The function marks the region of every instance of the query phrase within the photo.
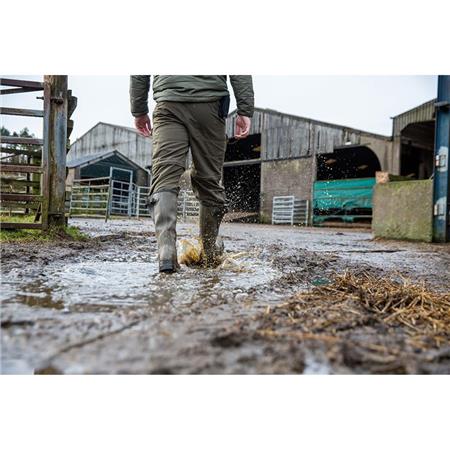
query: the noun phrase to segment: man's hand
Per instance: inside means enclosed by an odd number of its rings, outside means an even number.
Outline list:
[[[140,135],[144,136],[145,137],[150,137],[152,134],[152,127],[150,119],[148,114],[143,115],[138,117],[135,117],[135,126]]]
[[[249,117],[243,116],[238,115],[236,121],[235,138],[238,139],[242,139],[247,137],[249,133],[251,124],[251,120]]]

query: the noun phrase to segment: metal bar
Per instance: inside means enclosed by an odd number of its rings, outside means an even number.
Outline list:
[[[108,208],[107,207],[99,208],[93,207],[89,207],[83,208],[74,206],[76,207],[72,208],[76,211],[82,210],[85,211],[104,211]]]
[[[113,181],[111,175],[112,175],[112,171],[110,169],[110,173],[109,186],[108,193],[109,193],[107,201],[107,207],[105,213],[105,224],[111,215],[112,201],[112,183]]]
[[[229,161],[224,163],[223,167],[233,167],[237,166],[250,165],[261,164],[261,159],[259,158],[257,159],[242,160],[234,161]]]
[[[20,222],[22,223],[8,222],[0,222],[0,228],[3,229],[39,229],[43,226],[42,225],[41,223],[26,223]]]
[[[97,178],[81,179],[74,179],[73,181],[74,185],[76,183],[88,182],[89,183],[93,181],[104,180],[110,180],[110,177],[101,177]],[[108,186],[109,186],[109,184],[105,185]]]
[[[141,189],[138,185],[137,190],[136,207],[136,217],[139,218],[140,214],[140,205]]]
[[[43,143],[43,139],[24,137],[2,136],[0,138],[0,143],[5,144],[16,144],[35,145],[42,145]]]
[[[102,196],[109,195],[108,192],[95,192],[91,193],[79,192],[73,192],[72,195],[77,196]]]
[[[9,193],[1,192],[0,196],[0,200],[3,204],[4,201],[15,201],[34,202],[39,202],[42,198],[41,196],[37,195],[21,193]]]
[[[435,162],[433,194],[434,209],[433,214],[433,240],[436,242],[448,242],[450,239],[450,222],[449,218],[450,208],[450,189],[449,166],[450,128],[450,109],[444,106],[449,104],[450,100],[450,75],[440,75],[438,78],[438,89],[436,115],[435,144]]]
[[[39,89],[43,89],[45,85],[41,82],[36,81],[24,80],[5,78],[0,78],[0,85],[6,86],[21,87],[34,88]]]
[[[0,168],[2,173],[3,172],[8,172],[29,173],[40,173],[42,172],[42,168],[41,166],[33,165],[28,165],[12,164],[2,163]]]
[[[0,107],[0,114],[7,115],[18,116],[39,117],[43,117],[44,115],[44,111],[42,110],[38,110],[28,109],[18,108]]]

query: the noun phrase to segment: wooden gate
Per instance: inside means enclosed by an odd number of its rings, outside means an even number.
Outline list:
[[[37,98],[43,100],[43,110],[1,107],[0,114],[16,116],[39,117],[43,119],[43,138],[12,136],[0,136],[2,159],[1,163],[2,185],[0,201],[2,208],[9,207],[11,211],[25,213],[35,211],[35,221],[30,223],[0,222],[1,228],[15,229],[20,228],[35,228],[46,230],[51,226],[63,227],[65,223],[65,199],[66,155],[68,148],[68,139],[73,128],[73,122],[69,119],[76,107],[76,99],[67,88],[67,76],[46,75],[43,82],[1,78],[0,85],[7,87],[0,90],[0,95],[8,95],[43,91],[43,96]]]

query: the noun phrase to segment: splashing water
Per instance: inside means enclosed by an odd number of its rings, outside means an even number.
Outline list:
[[[202,265],[202,250],[200,241],[197,239],[181,239],[178,243],[178,263],[188,266]],[[246,252],[241,252],[233,253],[225,252],[221,255],[219,264],[217,268],[218,270],[222,269],[231,270],[237,272],[243,272],[247,270],[244,264],[237,261],[250,255]]]

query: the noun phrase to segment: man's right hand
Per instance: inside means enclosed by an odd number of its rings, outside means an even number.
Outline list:
[[[135,117],[135,126],[139,134],[145,137],[151,137],[152,133],[152,127],[150,118],[148,114],[143,115],[138,117]]]

